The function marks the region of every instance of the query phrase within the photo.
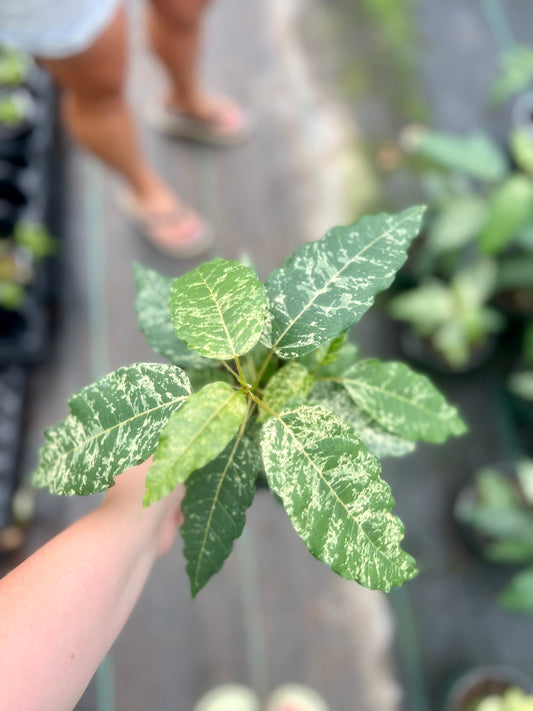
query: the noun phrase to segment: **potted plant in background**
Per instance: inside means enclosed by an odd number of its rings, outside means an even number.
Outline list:
[[[56,243],[43,224],[21,221],[16,224],[12,236],[8,239],[0,239],[0,365],[6,365],[11,363],[26,364],[40,360],[46,351],[48,336],[48,316],[44,293],[45,285],[39,278],[39,270],[43,260],[55,252]]]
[[[51,87],[44,78],[44,73],[39,70],[37,73],[41,78],[35,82],[43,84],[34,89],[23,86],[0,89],[0,159],[8,161],[18,167],[33,164],[42,156],[50,142],[54,117]]]
[[[3,142],[8,141],[12,141],[29,132],[33,126],[36,110],[35,103],[29,91],[23,88],[18,87],[6,89],[0,91],[0,140]]]
[[[26,81],[33,65],[33,61],[30,56],[14,49],[5,47],[0,47],[0,87],[11,87],[23,85]]]
[[[525,566],[524,571],[516,575],[499,597],[499,601],[504,607],[520,612],[533,613],[533,460],[523,460],[514,463],[485,467],[478,472],[473,483],[462,490],[456,501],[454,515],[470,546],[487,560],[491,562]]]
[[[445,711],[533,711],[533,686],[530,678],[518,670],[511,668],[499,666],[487,666],[473,669],[466,673],[453,684],[445,705]]]
[[[418,286],[394,296],[387,305],[387,311],[392,318],[408,325],[401,333],[401,344],[404,353],[409,359],[427,369],[443,373],[465,373],[486,362],[495,348],[496,336],[505,326],[505,319],[489,303],[496,277],[496,267],[492,261],[484,260],[460,269],[447,282],[436,278],[426,279]]]
[[[521,44],[515,44],[512,47],[508,48],[502,58],[502,64],[500,73],[494,82],[491,91],[491,101],[495,104],[502,104],[528,89],[533,81],[533,50],[529,46]]]
[[[411,126],[404,130],[400,138],[400,145],[411,162],[413,169],[418,173],[422,189],[426,195],[428,206],[420,239],[410,251],[409,258],[403,270],[406,281],[411,286],[418,284],[424,277],[433,276],[448,278],[458,266],[463,265],[465,250],[468,257],[472,258],[472,249],[487,219],[490,196],[495,187],[502,183],[509,171],[509,162],[503,151],[484,133],[475,133],[464,136],[432,131],[420,126]]]
[[[372,305],[375,295],[390,285],[420,227],[423,209],[413,208],[399,214],[368,216],[349,226],[332,228],[323,239],[302,246],[262,284],[250,266],[218,258],[174,280],[138,266],[136,270],[138,320],[150,344],[171,363],[142,363],[120,368],[70,397],[68,418],[47,432],[34,482],[60,494],[89,494],[112,487],[115,475],[155,454],[146,478],[145,506],[160,498],[185,481],[184,522],[181,530],[193,596],[222,565],[243,528],[247,509],[253,500],[258,472],[263,471],[271,491],[278,497],[311,553],[340,575],[374,589],[389,590],[416,575],[415,561],[399,547],[404,534],[403,524],[390,512],[394,502],[387,484],[380,477],[380,462],[371,447],[402,455],[418,440],[441,442],[466,430],[457,412],[427,380],[403,364],[357,359],[357,352],[347,340],[347,332]]]
[[[419,129],[408,131],[402,142],[406,150],[422,162],[422,182],[428,195],[430,206],[424,228],[424,238],[410,259],[409,272],[411,279],[417,282],[432,276],[449,279],[466,263],[471,264],[478,260],[493,260],[497,268],[491,297],[496,306],[507,313],[530,315],[533,304],[533,166],[533,138],[523,130],[512,130],[509,141],[510,157],[490,137],[480,133],[463,136]]]

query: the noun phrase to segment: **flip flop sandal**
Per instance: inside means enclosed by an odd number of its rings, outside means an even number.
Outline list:
[[[260,703],[258,698],[252,690],[245,686],[233,684],[218,686],[206,694],[194,707],[194,711],[260,711]]]
[[[294,684],[290,684],[281,687],[274,691],[266,702],[265,711],[329,711],[329,708],[324,700],[318,693],[306,686]]]
[[[153,104],[148,108],[146,116],[148,123],[158,132],[177,138],[183,138],[210,145],[219,146],[235,146],[247,140],[252,135],[252,124],[249,117],[242,109],[235,107],[240,114],[240,120],[236,128],[226,127],[222,124],[217,123],[216,116],[211,120],[194,118],[162,104]]]
[[[128,192],[123,192],[119,197],[119,204],[124,215],[137,232],[153,247],[166,256],[178,259],[193,259],[205,253],[212,245],[214,241],[214,233],[212,227],[206,222],[201,219],[190,209],[185,207],[174,209],[159,215],[148,215],[139,207],[134,197]],[[173,244],[157,236],[157,230],[186,220],[190,218],[190,229],[183,234],[179,244]]]

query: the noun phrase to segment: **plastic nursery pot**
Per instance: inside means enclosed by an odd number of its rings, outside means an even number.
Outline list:
[[[533,400],[527,398],[522,396],[508,387],[506,391],[506,397],[510,412],[514,422],[519,427],[531,427],[531,445],[533,445]],[[519,364],[514,370],[514,374],[518,374],[521,371],[532,370],[526,366],[521,367]]]
[[[486,364],[494,354],[497,343],[497,337],[491,334],[484,343],[472,348],[469,360],[465,365],[455,367],[446,361],[443,356],[434,349],[430,342],[420,337],[409,327],[400,325],[400,347],[404,356],[414,364],[430,372],[441,375],[459,375],[471,373]]]
[[[522,450],[533,458],[533,401],[528,399],[523,398],[516,394],[507,390],[506,399],[516,434],[519,440]]]
[[[3,163],[7,163],[15,170],[28,168],[31,165],[35,163],[33,156],[29,155],[25,153],[19,153],[13,152],[8,155],[0,155],[0,161]]]
[[[22,168],[15,165],[10,161],[0,160],[0,200],[10,203],[19,211],[26,209],[28,205],[40,204],[44,198],[45,190],[43,189],[42,170],[39,165],[26,167]]]
[[[28,90],[20,87],[15,89],[5,90],[0,90],[0,102],[11,100],[16,104],[17,108],[20,112],[20,118],[10,121],[0,119],[0,139],[14,139],[27,133],[32,130],[36,123],[38,112],[37,105],[33,96]]]
[[[11,310],[0,308],[0,367],[13,364],[27,365],[42,362],[48,353],[48,316],[44,307],[28,294],[22,304],[15,310]]]
[[[12,236],[17,219],[17,208],[10,203],[0,198],[0,239],[11,237]]]
[[[47,101],[35,98],[27,89],[17,89],[17,93],[22,93],[28,106],[26,116],[15,124],[10,126],[0,122],[0,158],[17,162],[21,157],[25,160],[33,160],[33,156],[42,154],[49,140],[51,112],[47,108]],[[7,93],[0,90],[0,99]]]
[[[525,674],[519,670],[511,667],[499,666],[484,666],[471,670],[458,679],[452,686],[444,707],[444,711],[476,711],[476,705],[488,696],[495,695],[500,696],[504,694],[506,690],[512,687],[517,687],[528,693],[533,693],[533,681]]]
[[[512,319],[526,322],[533,319],[533,288],[524,287],[511,290],[502,291],[495,296],[493,300],[494,306],[508,317]]]
[[[35,145],[40,143],[36,139],[35,133],[31,130],[21,135],[13,137],[8,137],[0,135],[0,159],[4,160],[8,160],[15,163],[22,162],[26,164],[32,161],[35,154],[40,152]]]

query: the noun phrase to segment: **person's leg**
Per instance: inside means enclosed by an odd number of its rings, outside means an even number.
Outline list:
[[[50,72],[63,92],[62,101],[63,118],[69,130],[80,143],[123,177],[130,188],[138,210],[148,218],[173,215],[173,219],[154,220],[153,241],[171,247],[172,243],[179,244],[180,240],[188,241],[194,231],[198,231],[199,219],[190,212],[179,211],[179,203],[171,190],[157,175],[146,160],[140,147],[132,115],[124,95],[124,89],[127,66],[127,39],[125,10],[121,8],[103,34],[85,52],[63,59],[39,59],[40,63]]]
[[[167,106],[195,118],[208,121],[216,121],[222,130],[243,130],[245,118],[241,110],[231,101],[210,97],[202,90],[198,70],[202,19],[210,0],[150,0],[147,10],[147,26],[149,38],[152,48],[167,70],[170,80],[170,87],[166,100]]]

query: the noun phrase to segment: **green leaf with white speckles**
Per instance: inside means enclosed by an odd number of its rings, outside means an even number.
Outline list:
[[[205,386],[198,392],[191,395],[184,406],[170,418],[161,434],[154,461],[147,474],[144,502],[145,506],[158,500],[173,490],[177,484],[184,482],[193,471],[204,466],[218,456],[236,434],[246,414],[247,400],[243,393],[222,382],[215,382]]]
[[[275,373],[268,383],[264,391],[262,400],[265,405],[278,414],[289,401],[297,399],[305,399],[309,393],[314,383],[314,378],[305,367],[296,362],[290,362]],[[257,421],[262,422],[270,416],[266,409],[260,409]]]
[[[266,283],[271,313],[270,335],[271,343],[277,354],[284,358],[299,357],[316,349],[323,343],[335,338],[358,321],[373,303],[375,295],[390,285],[397,271],[405,261],[409,245],[420,229],[423,208],[415,207],[396,215],[381,214],[362,218],[350,226],[332,228],[322,240],[304,245],[298,249],[285,265],[271,274]]]
[[[119,369],[77,392],[69,400],[70,415],[60,424],[46,431],[46,443],[42,449],[34,481],[37,486],[49,488],[52,493],[66,495],[78,494],[86,495],[105,490],[113,485],[114,477],[129,467],[145,461],[154,451],[161,431],[172,414],[184,404],[190,394],[190,385],[186,374],[177,367],[164,364],[145,364],[141,363]]]
[[[172,283],[174,279],[160,274],[153,270],[145,268],[138,264],[134,264],[134,275],[137,292],[135,307],[138,314],[138,323],[148,342],[155,351],[167,358],[176,365],[189,369],[202,369],[214,365],[215,361],[204,358],[197,353],[188,349],[185,343],[176,336],[169,309],[169,302]]]
[[[359,407],[379,423],[384,429],[406,439],[415,441],[422,440],[436,443],[445,441],[451,435],[463,435],[467,430],[456,409],[447,403],[445,399],[432,384],[426,376],[416,373],[403,363],[395,362],[384,363],[373,359],[356,363],[339,380]]]
[[[258,341],[264,326],[266,313],[266,297],[264,285],[259,281],[253,269],[236,262],[217,258],[174,280],[171,291],[170,306],[172,320],[176,334],[192,349],[204,356],[223,360],[232,359],[249,351]]]
[[[186,495],[182,503],[184,522],[180,530],[184,543],[184,555],[187,560],[187,569],[193,597],[222,566],[226,558],[230,555],[234,540],[241,535],[245,522],[246,511],[252,503],[255,492],[255,482],[260,465],[260,456],[257,448],[248,438],[238,437],[231,442],[218,457],[204,467],[192,473],[186,482]]]
[[[399,547],[404,534],[403,523],[390,513],[394,502],[388,485],[380,478],[380,464],[376,457],[370,453],[351,428],[340,422],[334,415],[319,407],[305,406],[276,418],[271,418],[263,425],[261,445],[269,486],[281,499],[293,525],[313,555],[327,564],[340,575],[370,588],[386,591],[414,577],[416,570],[414,560]]]
[[[415,450],[415,443],[399,437],[385,430],[361,410],[350,397],[343,386],[333,382],[317,382],[310,393],[309,403],[323,407],[334,414],[344,423],[352,427],[368,449],[379,458],[403,456]]]

